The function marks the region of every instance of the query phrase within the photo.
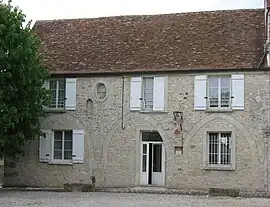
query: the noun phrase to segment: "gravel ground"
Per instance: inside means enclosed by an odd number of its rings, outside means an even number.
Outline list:
[[[270,199],[254,198],[225,198],[217,197],[195,196],[171,195],[149,194],[133,194],[103,193],[99,192],[91,193],[78,193],[74,192],[70,193],[44,192],[8,192],[0,192],[0,207],[20,207],[24,206],[31,207],[67,207],[71,206],[82,207],[86,206],[97,207],[155,207],[201,207],[247,207],[270,207]]]

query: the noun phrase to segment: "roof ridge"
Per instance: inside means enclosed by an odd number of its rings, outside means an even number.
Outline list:
[[[70,18],[54,19],[42,20],[38,20],[34,23],[37,24],[39,24],[53,22],[62,21],[60,22],[69,21],[79,21],[105,19],[113,19],[113,18],[117,19],[126,18],[131,17],[129,18],[136,17],[145,17],[164,16],[170,16],[184,15],[197,14],[216,13],[222,13],[241,12],[246,12],[253,11],[264,10],[264,8],[256,8],[254,9],[232,9],[216,10],[196,11],[187,12],[171,13],[150,14],[140,14],[120,15],[107,16],[95,17],[90,17],[74,18]]]

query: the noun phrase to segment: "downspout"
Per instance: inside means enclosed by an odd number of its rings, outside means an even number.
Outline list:
[[[267,109],[267,125],[265,129],[264,136],[264,144],[265,152],[264,156],[265,156],[264,162],[265,168],[265,184],[264,182],[265,191],[268,192],[269,190],[269,159],[268,155],[269,149],[269,145],[268,141],[270,125],[270,80],[270,76],[268,73],[268,100],[266,105]],[[270,46],[270,36],[269,21],[270,17],[269,12],[270,1],[269,0],[265,0],[265,23],[266,41],[264,51],[264,57],[263,59],[266,57],[266,67],[269,67],[270,65]],[[260,66],[263,62],[263,60],[262,60],[260,64]]]
[[[121,75],[122,79],[122,98],[121,102],[122,100],[121,107],[121,111],[122,109],[121,114],[121,127],[123,131],[125,129],[124,122],[124,91],[125,87],[124,83],[125,85],[124,81],[124,77],[125,76]]]

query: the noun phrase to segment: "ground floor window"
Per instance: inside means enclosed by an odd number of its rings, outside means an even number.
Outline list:
[[[207,157],[208,165],[211,166],[231,166],[233,161],[233,150],[232,133],[230,132],[208,132],[207,135]]]
[[[56,160],[72,160],[72,145],[73,145],[72,131],[70,130],[66,131],[54,131],[54,139],[53,144],[54,142],[53,153],[53,158]]]

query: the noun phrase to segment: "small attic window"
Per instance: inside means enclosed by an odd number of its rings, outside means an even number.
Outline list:
[[[107,95],[107,91],[106,87],[104,83],[98,83],[96,86],[96,95],[97,99],[101,101],[105,99]]]

